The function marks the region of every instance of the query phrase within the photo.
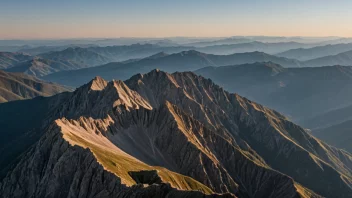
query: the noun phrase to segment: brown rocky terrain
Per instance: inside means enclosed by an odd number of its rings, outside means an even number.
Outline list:
[[[189,72],[169,74],[158,70],[154,70],[146,74],[138,74],[125,81],[114,81],[108,82],[98,77],[71,93],[60,94],[30,105],[48,109],[44,112],[38,113],[38,124],[27,126],[31,129],[36,128],[37,134],[33,139],[33,144],[22,148],[18,158],[8,157],[8,164],[13,164],[11,168],[0,167],[1,171],[7,170],[0,185],[0,197],[202,197],[206,196],[245,197],[352,197],[352,158],[351,154],[331,146],[310,135],[302,128],[289,121],[279,113],[235,94],[231,94],[209,80]],[[14,130],[23,136],[31,136],[31,132],[27,128]],[[13,136],[9,135],[8,140],[21,142],[20,135]],[[10,105],[2,104],[0,108],[6,110]],[[6,153],[6,149],[2,146],[0,151]],[[9,127],[8,132],[15,129]]]

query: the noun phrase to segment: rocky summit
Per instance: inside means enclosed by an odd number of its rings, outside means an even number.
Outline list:
[[[146,74],[138,74],[125,81],[114,80],[109,82],[99,77],[78,88],[73,92],[68,92],[49,97],[16,102],[22,112],[28,112],[34,109],[46,109],[37,113],[33,121],[21,127],[9,125],[2,133],[4,139],[0,141],[0,153],[3,157],[0,161],[0,197],[83,197],[222,197],[259,198],[334,197],[345,198],[352,197],[352,154],[334,147],[314,137],[303,128],[293,123],[279,113],[236,94],[230,93],[207,79],[190,72],[178,72],[171,74],[156,69]],[[13,103],[2,103],[0,107],[0,118],[11,119],[15,117],[20,121],[25,116],[7,110],[13,108]]]

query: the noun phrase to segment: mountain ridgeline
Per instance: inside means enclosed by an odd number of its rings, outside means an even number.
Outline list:
[[[67,91],[71,91],[71,89],[67,87],[52,83],[45,82],[34,77],[20,73],[11,73],[5,72],[0,70],[0,103],[10,101],[17,100],[28,99],[39,96],[50,96],[59,93]]]
[[[0,69],[6,69],[12,67],[17,64],[21,62],[27,61],[28,60],[32,58],[30,57],[32,56],[21,53],[2,52],[1,52],[0,53]]]
[[[207,54],[192,50],[173,54],[159,53],[143,59],[127,62],[110,63],[100,66],[72,71],[60,72],[42,77],[46,80],[76,87],[81,85],[98,75],[108,80],[117,79],[124,79],[124,80],[137,73],[144,73],[156,68],[169,72],[182,71],[191,71],[208,66],[218,66],[239,64],[260,62],[271,61],[285,66],[286,67],[299,67],[300,63],[294,60],[283,58],[281,58],[260,52],[254,52],[242,53],[227,55],[219,55]]]
[[[311,48],[305,48],[291,49],[287,51],[276,54],[277,56],[289,58],[298,60],[303,61],[320,58],[322,57],[334,55],[352,50],[352,43],[339,43],[341,44],[327,45],[319,46]]]
[[[0,116],[5,121],[17,116],[19,120],[24,119],[15,112],[8,110],[15,106],[28,113],[33,109],[47,109],[36,113],[35,121],[19,126],[8,125],[6,130],[1,132],[3,137],[0,151],[3,157],[0,161],[0,169],[2,177],[0,188],[0,197],[265,197],[269,198],[284,197],[337,197],[346,198],[352,196],[352,157],[350,153],[331,146],[314,137],[279,113],[238,95],[229,93],[210,80],[189,72],[178,72],[171,74],[157,70],[144,74],[138,74],[124,81],[114,80],[109,82],[97,77],[74,91],[60,94],[51,97],[0,104]],[[21,143],[28,139],[30,143],[13,148],[11,142]],[[283,69],[278,67],[275,72]]]
[[[145,42],[139,44],[112,46],[99,46],[91,44],[81,45],[43,46],[22,49],[15,53],[3,52],[0,55],[0,68],[12,72],[21,72],[40,77],[63,71],[67,71],[87,68],[104,65],[110,63],[112,64],[137,62],[152,56],[163,53],[175,57],[180,54],[193,53],[206,59],[190,65],[187,61],[184,64],[181,57],[179,60],[165,59],[160,60],[165,65],[175,66],[175,62],[179,63],[176,68],[160,68],[170,72],[177,71],[186,71],[198,69],[205,66],[220,66],[249,63],[269,61],[282,65],[284,67],[314,67],[338,65],[342,65],[347,66],[352,65],[351,52],[352,48],[350,43],[346,44],[323,45],[322,43],[275,42],[270,43],[255,41],[242,43],[243,38],[230,38],[228,39],[197,43],[186,45],[179,45],[167,40]],[[146,72],[157,67],[152,67],[148,64],[144,70],[139,69],[124,76],[124,80],[135,73],[142,72]],[[81,85],[94,76],[91,76],[80,84]],[[222,59],[236,59],[238,60],[226,61]],[[158,66],[162,63],[152,63]]]

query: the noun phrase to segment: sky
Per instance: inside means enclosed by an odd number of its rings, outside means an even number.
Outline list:
[[[254,35],[275,36],[331,36],[352,37],[352,0],[346,0],[222,0],[0,0],[0,39],[47,39],[70,38],[106,38],[129,37],[172,37],[177,36],[200,37],[256,36]]]

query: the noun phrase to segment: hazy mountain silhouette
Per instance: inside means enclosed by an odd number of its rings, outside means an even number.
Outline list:
[[[293,42],[268,43],[258,42],[257,41],[253,42],[236,44],[228,44],[216,45],[198,48],[196,50],[206,53],[219,54],[229,54],[238,53],[251,52],[258,51],[273,54],[296,48],[307,48],[312,47],[312,44],[308,44]]]
[[[0,52],[0,69],[3,69],[10,68],[17,64],[21,62],[26,61],[32,58],[30,55],[28,55],[21,53],[4,52]]]
[[[340,53],[336,55],[327,56],[315,59],[309,60],[304,62],[304,64],[309,66],[312,67],[326,66],[339,65],[348,66],[352,66],[352,50],[346,52]]]
[[[81,48],[77,47],[73,48],[71,47],[61,51],[56,51],[38,55],[39,57],[56,61],[67,61],[74,62],[77,64],[81,64],[83,68],[84,67],[90,67],[100,65],[106,63],[113,61],[112,60],[100,54],[94,52],[85,48]]]
[[[184,44],[186,46],[200,47],[204,47],[218,45],[228,45],[244,43],[249,43],[255,41],[247,38],[223,38],[225,39],[220,39],[208,41],[202,41],[190,43]]]
[[[119,46],[95,47],[87,48],[89,50],[111,59],[116,62],[125,61],[129,59],[139,59],[148,57],[158,53],[164,52],[165,53],[177,53],[182,51],[194,49],[194,47],[176,46],[167,47],[161,46],[154,44],[135,44],[131,45]]]
[[[288,67],[297,67],[301,64],[294,60],[283,58],[281,58],[260,52],[241,53],[229,55],[217,55],[207,54],[192,50],[168,55],[164,54],[160,55],[160,54],[139,60],[126,63],[111,63],[97,67],[57,73],[42,77],[47,80],[71,86],[78,86],[82,84],[97,75],[101,76],[108,80],[115,78],[122,79],[126,79],[133,74],[142,72],[147,72],[155,68],[158,68],[168,72],[181,71],[192,71],[207,66],[218,66],[236,64],[251,63],[261,61],[271,61],[282,64]]]
[[[38,77],[48,75],[56,72],[68,70],[73,70],[83,68],[87,66],[85,64],[81,64],[74,61],[63,59],[49,60],[51,59],[44,59],[39,57],[35,57],[31,60],[19,63],[8,69],[5,71],[14,72],[20,72]]]
[[[319,46],[311,48],[305,49],[301,48],[297,49],[292,49],[275,55],[279,56],[304,61],[319,58],[327,56],[336,55],[340,53],[341,53],[352,50],[352,43],[347,43],[349,44],[340,43],[342,44],[329,45]],[[327,65],[326,63],[325,66]]]
[[[38,96],[50,96],[62,92],[71,90],[70,89],[59,85],[42,81],[34,77],[30,76],[20,73],[11,73],[5,72],[0,70],[0,102],[5,102],[14,100],[29,99]]]
[[[196,73],[211,79],[226,89],[243,95],[253,100],[269,106],[286,114],[294,119],[300,119],[307,118],[341,107],[352,104],[350,98],[352,98],[352,67],[335,66],[312,68],[283,68],[282,66],[272,63],[257,63],[251,64],[222,67],[209,67],[195,71]]]
[[[71,47],[72,48],[80,47],[81,48],[93,47],[97,45],[90,44],[86,44],[78,45],[69,44],[71,45],[63,45],[43,46],[31,47],[18,50],[17,52],[20,52],[32,55],[37,55],[50,52],[57,51],[62,51],[66,49]]]

